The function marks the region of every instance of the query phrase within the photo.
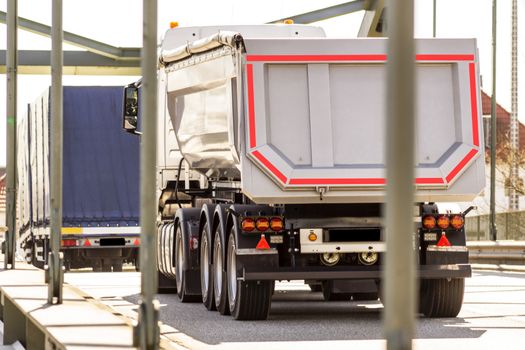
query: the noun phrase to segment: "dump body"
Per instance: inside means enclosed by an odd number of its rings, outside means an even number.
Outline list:
[[[241,180],[243,193],[256,203],[280,204],[303,203],[345,203],[385,202],[385,151],[386,85],[387,39],[255,38],[243,35],[242,41],[231,45],[219,45],[213,50],[170,61],[176,57],[173,51],[163,48],[167,86],[167,105],[181,151],[192,167],[209,176]],[[417,39],[416,160],[416,201],[470,201],[483,189],[485,180],[477,50],[474,39]]]
[[[139,140],[131,135],[120,133],[123,94],[122,87],[63,87],[63,210],[62,227],[63,249],[74,267],[78,259],[87,261],[100,258],[94,250],[104,250],[107,259],[133,260],[137,249],[139,232]],[[45,260],[50,227],[49,178],[50,146],[53,130],[50,124],[50,95],[48,90],[28,108],[28,116],[19,123],[19,163],[18,172],[20,187],[19,197],[20,209],[20,229],[23,244],[33,245],[38,239],[38,255]],[[91,250],[84,254],[79,250]]]

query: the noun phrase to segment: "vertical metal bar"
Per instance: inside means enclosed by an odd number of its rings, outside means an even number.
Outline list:
[[[158,303],[154,299],[158,283],[156,265],[156,219],[157,215],[156,176],[157,92],[157,0],[143,0],[143,45],[141,62],[142,74],[142,89],[141,94],[142,120],[141,152],[140,157],[141,167],[140,171],[141,179],[140,193],[141,197],[141,212],[140,216],[141,234],[140,259],[141,281],[141,301],[139,311],[139,323],[137,327],[138,335],[135,340],[142,349],[158,349],[159,345],[158,310]]]
[[[17,160],[16,137],[17,115],[17,0],[8,0],[7,7],[7,51],[6,55],[7,73],[7,98],[6,105],[7,109],[6,124],[7,149],[6,184],[6,225],[8,229],[5,237],[6,247],[4,261],[4,268],[15,268],[16,227],[16,208],[17,186],[16,175],[17,177]]]
[[[414,216],[415,112],[415,61],[414,36],[414,0],[389,0],[387,7],[388,58],[387,69],[387,92],[386,139],[387,187],[386,210],[386,239],[387,247],[384,271],[386,305],[384,315],[384,329],[387,342],[387,349],[411,349],[415,325],[415,310],[416,300]]]
[[[51,30],[52,38],[51,65],[51,78],[52,82],[51,91],[51,111],[50,134],[50,206],[51,210],[50,217],[50,251],[48,262],[49,284],[48,303],[62,303],[62,262],[59,250],[60,250],[62,219],[62,153],[63,128],[62,77],[63,58],[62,45],[63,38],[62,19],[62,0],[53,0],[52,5],[52,26]]]
[[[509,209],[513,211],[519,210],[519,197],[518,193],[519,179],[519,153],[520,149],[519,140],[518,103],[518,62],[517,58],[518,54],[518,11],[517,0],[512,0],[512,30],[511,39],[512,43],[511,58],[511,107],[510,130],[511,155],[510,180]]]
[[[437,15],[437,0],[433,0],[433,35],[434,39],[436,36],[436,29],[437,23],[436,25]]]
[[[497,26],[497,0],[493,0],[492,19],[492,86],[491,109],[491,141],[490,158],[491,162],[490,177],[490,239],[494,241],[497,239],[497,233],[495,205],[496,192],[495,180],[496,182],[496,158],[497,136],[496,130],[497,126],[496,111],[496,68]]]

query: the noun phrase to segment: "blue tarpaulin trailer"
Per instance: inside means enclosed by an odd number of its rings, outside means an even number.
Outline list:
[[[66,268],[92,267],[97,270],[121,270],[123,262],[136,263],[140,233],[139,222],[139,138],[121,131],[123,88],[102,86],[66,86],[63,90],[63,201],[62,246]],[[50,120],[50,90],[48,89],[34,103],[29,105],[27,116],[20,121],[18,127],[18,140],[19,222],[20,244],[28,261],[40,267],[45,264],[49,247],[50,223],[50,143],[54,130]]]

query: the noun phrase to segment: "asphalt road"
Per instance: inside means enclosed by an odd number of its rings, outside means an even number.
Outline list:
[[[382,304],[378,302],[323,302],[321,293],[312,293],[301,281],[277,284],[269,319],[265,321],[235,321],[230,317],[207,311],[201,303],[186,304],[180,303],[175,295],[158,295],[161,306],[160,317],[165,326],[160,331],[179,348],[202,349],[208,348],[217,349],[297,349],[326,347],[330,349],[385,349],[385,343],[382,336]],[[468,279],[463,308],[457,318],[431,319],[419,318],[414,344],[416,349],[525,349],[525,274],[475,271],[473,278]],[[139,299],[139,274],[134,272],[117,273],[66,273],[66,281],[75,285],[129,317],[136,317],[136,305]]]

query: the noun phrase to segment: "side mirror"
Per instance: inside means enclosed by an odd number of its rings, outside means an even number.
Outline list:
[[[138,88],[134,85],[128,85],[124,90],[124,97],[123,120],[123,128],[127,131],[131,133],[136,133],[138,122]]]

